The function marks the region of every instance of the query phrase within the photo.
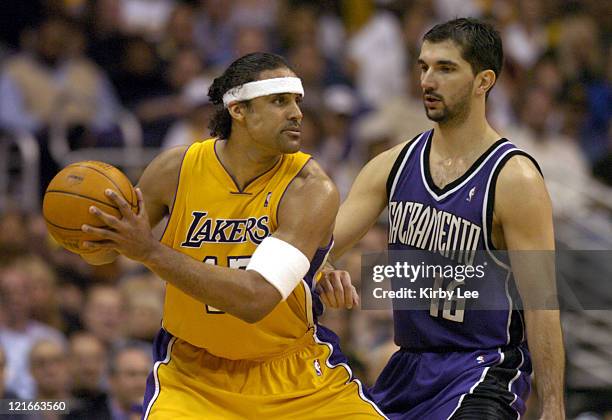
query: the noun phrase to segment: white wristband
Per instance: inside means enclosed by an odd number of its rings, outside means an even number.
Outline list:
[[[252,270],[257,272],[261,275],[280,292],[283,302],[289,296],[307,273],[310,267],[310,262],[306,256],[298,249],[292,245],[279,239],[270,236],[263,240],[258,246],[252,256],[245,270]]]

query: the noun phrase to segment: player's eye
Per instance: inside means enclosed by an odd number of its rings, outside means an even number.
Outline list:
[[[281,105],[285,103],[286,101],[284,96],[280,95],[278,96],[276,96],[273,101],[274,104]]]

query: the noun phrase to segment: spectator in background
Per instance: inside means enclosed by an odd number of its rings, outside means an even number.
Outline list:
[[[270,44],[268,34],[264,28],[257,26],[242,26],[237,29],[234,41],[234,46],[233,50],[235,59],[236,58],[243,56],[247,54],[262,51],[271,51],[274,49]]]
[[[177,51],[193,48],[195,47],[194,32],[195,34],[195,9],[191,4],[185,3],[178,3],[174,8],[169,18],[162,38],[158,45],[158,54],[161,59],[167,62],[172,60]]]
[[[302,107],[302,112],[303,116],[301,126],[301,151],[313,155],[316,160],[321,161],[320,149],[324,134],[320,115],[319,115],[315,109],[304,107]]]
[[[52,121],[62,121],[68,127],[73,129],[73,140],[79,144],[87,143],[90,147],[101,141],[110,141],[105,136],[112,131],[118,106],[112,88],[103,71],[82,54],[84,40],[82,31],[72,21],[56,16],[47,18],[37,29],[35,45],[33,51],[21,52],[7,59],[0,77],[0,127],[9,130],[19,130],[29,132],[37,136],[41,145],[41,178],[43,189],[58,169],[50,154],[47,144],[48,129]]]
[[[407,59],[412,65],[407,68],[409,75],[415,73],[414,68],[414,62],[419,55],[421,40],[428,28],[432,26],[432,19],[433,15],[431,2],[424,0],[418,0],[410,3],[407,7],[402,16],[402,31],[407,55]]]
[[[354,33],[349,38],[347,44],[347,55],[358,92],[367,104],[373,106],[382,105],[385,101],[394,96],[399,92],[404,92],[406,84],[406,71],[407,61],[406,52],[402,39],[402,33],[400,23],[396,16],[383,9],[375,9],[365,23]]]
[[[204,70],[201,59],[196,49],[188,48],[176,52],[164,75],[166,88],[153,93],[141,91],[141,101],[133,104],[133,110],[143,126],[143,132],[148,146],[160,146],[170,126],[179,118],[185,115],[186,111],[181,95],[184,89],[193,81],[202,76]]]
[[[25,214],[22,213],[16,209],[8,209],[1,214],[0,215],[0,247],[6,255],[25,253],[28,247],[28,236],[23,234],[26,218]],[[5,255],[1,255],[3,258]]]
[[[525,0],[519,0],[513,12],[512,21],[503,29],[502,34],[505,52],[508,59],[519,65],[522,71],[532,68],[540,57],[548,47],[548,40],[546,31],[546,27],[542,25],[542,10],[543,4],[539,1]]]
[[[321,52],[315,44],[310,44],[302,43],[291,48],[287,53],[287,57],[289,62],[295,70],[297,75],[301,80],[304,88],[305,93],[303,101],[303,107],[315,109],[320,107],[323,101],[323,92],[328,81],[325,60]]]
[[[345,196],[354,178],[355,172],[351,172],[351,169],[357,170],[360,168],[351,168],[349,157],[351,152],[353,131],[353,119],[359,107],[358,99],[350,87],[343,85],[333,85],[324,90],[322,99],[323,111],[321,118],[323,127],[323,138],[321,142],[319,153],[319,162],[324,169],[334,180],[338,187],[341,197]]]
[[[200,1],[200,7],[197,16],[195,26],[195,40],[198,49],[202,57],[206,57],[206,64],[214,68],[223,68],[232,61],[233,55],[232,48],[235,30],[234,24],[230,20],[233,8],[233,1],[221,0],[208,0],[206,1]]]
[[[79,332],[70,337],[70,349],[69,370],[72,380],[72,395],[76,400],[74,409],[80,412],[89,413],[89,418],[95,418],[96,413],[106,410],[107,400],[107,396],[104,385],[105,376],[108,362],[107,357],[107,352],[102,342],[92,334],[85,332]]]
[[[139,278],[133,278],[121,284],[121,288],[127,299],[127,334],[130,339],[136,339],[144,342],[153,343],[155,337],[158,331],[162,320],[164,301],[164,293],[163,288],[158,287],[161,283],[159,278],[154,275],[150,275]]]
[[[91,333],[99,339],[104,345],[109,350],[118,345],[122,342],[125,336],[126,304],[126,300],[120,290],[110,285],[95,285],[90,288],[88,292],[82,314],[82,322],[87,331]]]
[[[5,388],[5,371],[7,363],[7,359],[5,351],[2,345],[0,345],[0,399],[10,399],[17,398],[17,395],[10,391]]]
[[[575,134],[579,137],[582,150],[589,162],[594,165],[609,152],[610,144],[609,134],[610,120],[612,116],[612,92],[610,86],[610,80],[606,80],[606,71],[607,57],[600,41],[600,34],[594,18],[585,11],[579,9],[565,17],[562,22],[559,44],[560,67],[567,81],[566,88],[567,100],[577,102],[575,109],[581,117],[576,123],[578,124]]]
[[[318,44],[318,35],[317,33],[318,25],[316,9],[314,5],[307,3],[298,5],[294,7],[289,6],[283,11],[284,15],[279,20],[279,29],[281,40],[281,46],[284,50],[288,50],[297,45],[308,44]]]
[[[30,301],[32,319],[38,321],[61,331],[65,331],[64,321],[60,310],[56,276],[53,268],[38,256],[31,255],[16,260],[16,265],[27,273],[31,280],[30,281],[31,286],[28,294]]]
[[[32,309],[29,294],[32,287],[32,280],[24,269],[14,264],[0,270],[0,306],[3,310],[4,323],[0,327],[0,346],[11,350],[6,352],[6,381],[7,389],[14,392],[21,398],[32,398],[34,394],[34,383],[30,373],[28,356],[33,345],[40,340],[53,340],[59,342],[63,340],[62,333],[52,328],[32,319],[31,314]]]
[[[5,387],[5,370],[7,362],[6,358],[6,354],[4,348],[0,344],[0,400],[5,399],[18,399],[17,395],[11,391],[7,390]],[[16,414],[5,414],[2,416],[3,420],[14,420],[23,419],[23,416]]]
[[[65,341],[61,341],[50,339],[44,339],[37,342],[33,345],[29,355],[29,369],[36,385],[36,392],[33,399],[40,400],[58,400],[67,401],[70,396],[70,375],[68,369],[68,355]]]
[[[197,78],[188,84],[184,89],[181,99],[187,115],[172,125],[165,137],[162,146],[165,149],[182,145],[188,145],[196,141],[205,139],[211,136],[208,127],[209,120],[215,110],[209,100],[208,91],[211,81],[205,78]]]
[[[163,35],[163,32],[174,8],[176,3],[174,0],[120,0],[119,4],[120,8],[120,15],[123,32],[124,31],[130,34],[144,36],[145,38],[159,41]]]
[[[138,105],[147,99],[168,94],[170,87],[162,72],[162,64],[158,56],[154,45],[141,37],[135,36],[125,39],[121,47],[114,51],[117,69],[113,76],[113,81],[122,102],[127,108],[133,111]]]
[[[20,53],[8,59],[0,78],[0,122],[4,128],[19,129],[35,133],[48,127],[52,119],[59,116],[72,125],[91,125],[98,130],[108,129],[112,124],[117,105],[113,92],[103,72],[97,66],[78,51],[74,41],[80,41],[81,32],[71,21],[55,16],[47,19],[37,28],[35,49],[31,52]]]
[[[91,58],[113,78],[119,70],[120,61],[117,58],[118,52],[122,50],[124,44],[128,38],[122,31],[121,10],[121,0],[96,0],[90,3],[89,13],[85,19],[88,39],[87,46],[87,56]]]
[[[111,358],[109,382],[110,386],[110,393],[109,406],[112,418],[117,420],[140,419],[144,411],[142,405],[143,397],[145,392],[147,377],[151,369],[152,361],[150,346],[144,345],[137,343],[130,343],[117,350]]]

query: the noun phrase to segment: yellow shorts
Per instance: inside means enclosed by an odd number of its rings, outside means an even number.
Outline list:
[[[155,342],[156,363],[147,381],[147,389],[144,401],[145,419],[224,419],[377,419],[386,418],[375,404],[369,399],[362,384],[353,377],[344,357],[333,343],[323,341],[329,332],[325,327],[315,326],[317,333],[308,335],[296,343],[295,347],[281,356],[263,361],[229,360],[216,357],[207,352],[173,336],[162,328]]]

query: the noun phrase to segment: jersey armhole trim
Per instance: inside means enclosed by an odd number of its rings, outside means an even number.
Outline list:
[[[487,186],[488,191],[486,199],[487,206],[485,210],[486,214],[486,225],[487,233],[485,239],[488,248],[492,251],[497,250],[494,245],[492,239],[493,217],[495,196],[497,179],[501,171],[507,162],[514,156],[524,156],[531,160],[542,177],[543,175],[539,165],[535,159],[527,153],[519,149],[512,149],[503,156],[500,159],[497,163]]]
[[[278,228],[279,224],[278,211],[280,207],[286,192],[295,179],[298,177],[311,160],[313,160],[312,156],[309,156],[302,166],[287,184],[284,189],[281,195],[275,208],[272,209],[272,221]]]
[[[160,238],[160,242],[163,243],[167,230],[171,223],[173,217],[175,213],[175,209],[177,198],[179,192],[182,179],[182,171],[187,154],[193,144],[197,143],[194,143],[186,148],[181,159],[181,163],[179,168],[178,175],[177,183],[171,209],[169,211],[167,221],[162,234]]]
[[[394,162],[389,174],[386,182],[387,202],[391,199],[391,195],[393,184],[404,161],[409,151],[414,144],[417,139],[423,136],[423,134],[430,132],[428,131],[421,133],[414,137],[405,144],[400,153]]]

